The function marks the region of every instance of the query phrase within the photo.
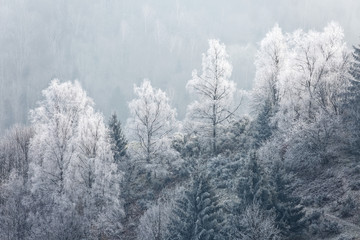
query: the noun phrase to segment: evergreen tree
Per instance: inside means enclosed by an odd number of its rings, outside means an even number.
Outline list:
[[[121,127],[121,123],[118,119],[116,113],[114,112],[111,116],[108,124],[109,128],[109,133],[112,144],[112,150],[114,158],[114,160],[117,164],[120,160],[122,156],[123,158],[126,154],[127,144],[128,143],[126,138],[123,132]]]
[[[196,221],[193,214],[192,214],[195,210],[193,204],[192,204],[195,200],[193,195],[191,191],[187,190],[182,198],[177,199],[175,207],[172,212],[172,214],[168,228],[169,235],[168,238],[170,240],[178,240],[193,239],[194,227],[194,222]]]
[[[350,83],[347,92],[345,93],[344,110],[343,118],[344,122],[344,126],[347,126],[349,134],[349,150],[354,153],[359,154],[360,138],[360,130],[359,132],[360,126],[360,44],[358,48],[354,46],[353,59],[352,63],[350,65],[349,72],[350,76],[349,81]]]
[[[223,222],[221,214],[221,209],[219,205],[217,197],[210,184],[208,178],[202,175],[203,176],[195,177],[189,190],[184,193],[183,197],[177,200],[172,214],[169,226],[169,234],[168,239],[175,240],[206,240],[224,239],[221,233]]]
[[[253,140],[253,147],[257,149],[258,148],[268,139],[270,138],[272,134],[273,128],[271,124],[271,119],[274,110],[272,108],[269,101],[266,101],[264,105],[259,112],[256,118],[252,124]]]
[[[300,198],[293,196],[293,192],[290,186],[290,182],[291,180],[289,176],[286,172],[282,162],[276,161],[271,170],[271,183],[273,190],[273,200],[276,217],[275,219],[276,223],[276,226],[280,229],[281,233],[289,239],[294,239],[295,236],[301,236],[302,230],[306,227],[304,218],[305,216],[305,212],[302,205],[300,205]]]
[[[354,60],[351,65],[350,68],[350,73],[354,80],[360,81],[360,43],[358,47],[354,46],[353,45],[354,50],[353,55]]]
[[[305,212],[300,204],[300,198],[293,196],[293,192],[290,186],[290,178],[281,162],[275,162],[268,175],[260,164],[256,153],[252,152],[239,183],[238,193],[240,200],[240,207],[236,210],[241,214],[245,208],[255,203],[259,204],[262,209],[275,213],[275,222],[276,226],[281,232],[282,236],[289,236],[289,240],[298,235],[301,235],[303,229],[306,227],[304,218]],[[239,231],[243,231],[243,229],[239,229]]]
[[[245,157],[250,149],[252,142],[251,137],[252,139],[251,133],[252,135],[251,126],[252,122],[248,116],[245,116],[230,123],[229,126],[221,129],[221,136],[219,137],[218,152],[224,154],[239,154]]]
[[[261,207],[265,209],[270,209],[272,205],[271,200],[271,193],[268,180],[267,182],[266,175],[261,165],[260,165],[258,157],[256,152],[252,151],[249,155],[248,161],[245,166],[239,182],[238,189],[238,196],[241,201],[241,206],[245,208],[245,207],[250,205],[254,203],[254,202],[258,202]]]

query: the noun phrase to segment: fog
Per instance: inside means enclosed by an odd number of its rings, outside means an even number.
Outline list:
[[[138,84],[145,78],[151,79],[153,86],[162,88],[171,96],[173,105],[177,108],[178,118],[183,119],[189,98],[184,85],[191,77],[192,70],[201,68],[201,54],[206,51],[208,38],[215,38],[225,43],[233,65],[232,78],[240,88],[251,89],[255,71],[253,62],[258,43],[276,22],[286,33],[300,28],[321,30],[329,21],[336,21],[344,28],[345,38],[349,46],[359,44],[360,1],[353,0],[341,1],[334,0],[306,1],[285,0],[267,1],[225,0],[227,1],[197,0],[59,0],[55,1],[43,0],[0,0],[0,132],[17,122],[27,123],[29,109],[34,107],[40,98],[41,90],[47,87],[51,79],[57,78],[63,81],[77,79],[96,103],[96,107],[108,117],[112,111],[117,111],[123,122],[128,116],[127,103],[133,98],[133,85]]]

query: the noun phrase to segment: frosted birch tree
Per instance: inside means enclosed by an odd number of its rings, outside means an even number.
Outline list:
[[[33,162],[30,166],[31,182],[31,190],[35,199],[35,206],[45,204],[46,208],[33,208],[32,219],[35,223],[32,230],[36,239],[53,238],[65,231],[69,238],[85,237],[91,239],[100,236],[110,236],[114,239],[118,238],[118,233],[121,229],[119,217],[122,213],[122,208],[119,201],[119,187],[120,177],[117,173],[116,166],[113,162],[110,143],[107,129],[104,124],[103,117],[93,109],[93,102],[87,95],[78,82],[73,83],[69,82],[61,83],[57,80],[53,80],[47,89],[43,91],[43,100],[39,102],[39,106],[31,112],[31,119],[35,132],[30,144],[30,156]]]
[[[170,100],[165,92],[160,89],[156,89],[152,87],[150,81],[144,80],[140,86],[134,86],[134,92],[137,97],[130,102],[129,103],[130,117],[127,122],[127,126],[130,132],[128,137],[133,141],[130,145],[133,149],[135,147],[140,159],[143,159],[148,164],[152,163],[162,152],[170,147],[169,138],[174,129],[175,125],[176,110],[170,106]]]
[[[93,104],[92,100],[88,98],[79,83],[72,84],[71,82],[61,83],[57,80],[53,80],[47,89],[42,92],[44,99],[38,103],[39,106],[30,112],[31,120],[35,130],[35,134],[31,142],[30,149],[30,157],[34,160],[32,168],[33,172],[33,176],[34,188],[46,188],[47,191],[56,192],[60,194],[70,191],[71,187],[72,181],[65,181],[71,176],[72,172],[70,163],[76,159],[76,140],[77,130],[81,115],[91,108]],[[36,178],[41,178],[41,181]]]
[[[84,214],[88,220],[91,220],[91,225],[94,226],[93,235],[98,235],[103,237],[110,236],[114,239],[120,238],[120,234],[122,229],[121,222],[124,214],[120,199],[120,191],[119,186],[122,175],[118,170],[117,166],[113,159],[113,154],[111,148],[111,141],[102,115],[91,108],[80,117],[78,129],[78,133],[76,141],[78,146],[77,161],[73,161],[75,171],[78,193],[76,193],[77,199],[81,200],[81,204],[84,208]]]
[[[321,165],[328,163],[336,157],[343,144],[342,132],[339,127],[340,116],[343,111],[343,100],[349,83],[347,79],[350,59],[348,50],[345,43],[343,30],[337,23],[331,22],[321,31],[311,30],[307,32],[300,30],[286,35],[287,47],[287,56],[285,60],[285,66],[279,74],[279,108],[271,120],[276,121],[278,129],[284,142],[281,155],[285,159],[291,168],[304,174],[313,174],[320,169]]]
[[[195,126],[197,131],[203,135],[206,139],[210,139],[211,145],[211,151],[214,156],[217,152],[217,147],[218,129],[233,117],[240,105],[234,106],[234,95],[236,91],[236,85],[234,81],[229,80],[232,72],[232,66],[228,59],[229,57],[226,51],[225,45],[214,39],[209,40],[209,48],[206,54],[203,54],[202,61],[202,73],[199,75],[195,69],[192,74],[192,79],[188,81],[186,88],[198,98],[188,106],[187,112],[187,116],[190,120],[191,124]]]
[[[140,219],[137,231],[137,239],[142,240],[162,240],[167,239],[168,234],[167,227],[170,221],[171,212],[172,208],[171,204],[168,202],[161,202],[150,207],[144,214]]]
[[[29,234],[30,226],[27,220],[29,211],[28,206],[24,203],[29,193],[28,188],[28,172],[30,160],[28,156],[30,138],[34,135],[31,127],[16,125],[4,133],[6,134],[0,139],[0,221],[0,239],[24,239]]]
[[[278,104],[280,96],[279,87],[279,76],[285,66],[285,62],[287,55],[287,51],[286,38],[277,24],[266,34],[266,36],[260,43],[259,49],[257,52],[255,62],[256,69],[255,82],[255,86],[252,92],[253,106],[257,109],[264,107],[266,102],[270,105],[273,110]]]
[[[14,125],[12,128],[5,132],[5,134],[0,140],[0,183],[5,180],[10,176],[11,171],[16,170],[16,172],[22,176],[25,182],[27,181],[29,164],[29,155],[28,157],[30,139],[33,135],[33,131],[31,127],[20,125]]]
[[[310,31],[306,33],[301,30],[296,31],[290,35],[288,40],[291,47],[288,62],[288,67],[283,71],[281,79],[281,89],[283,95],[280,101],[281,111],[280,116],[284,113],[289,117],[285,120],[290,123],[301,119],[305,123],[313,122],[324,114],[333,114],[337,115],[340,113],[341,97],[347,85],[345,75],[347,71],[349,62],[349,54],[344,41],[344,34],[342,28],[337,24],[333,22],[326,26],[322,32]]]
[[[252,124],[252,128],[254,140],[253,144],[255,147],[259,147],[268,139],[269,139],[277,125],[275,121],[272,121],[273,116],[275,115],[279,107],[279,102],[281,97],[280,84],[280,76],[286,67],[287,59],[287,45],[286,38],[277,24],[266,34],[266,36],[260,43],[255,60],[256,71],[254,84],[255,86],[251,92],[252,108],[255,116],[255,118]]]
[[[248,206],[245,210],[241,217],[240,224],[244,230],[240,233],[240,239],[245,240],[253,240],[257,239],[270,240],[276,240],[281,239],[279,229],[277,229],[275,220],[275,216],[265,213],[260,207],[258,203],[254,203]]]
[[[22,175],[17,173],[16,169],[11,171],[8,179],[4,182],[0,184],[0,239],[9,240],[15,240],[26,239],[30,232],[30,225],[27,220],[29,211],[28,206],[24,202],[28,194],[28,186],[24,180]]]

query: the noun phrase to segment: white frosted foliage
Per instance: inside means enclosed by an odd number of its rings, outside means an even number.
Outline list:
[[[212,146],[212,152],[215,153],[216,151],[217,131],[220,126],[225,125],[231,118],[239,106],[234,106],[234,95],[236,91],[236,85],[234,81],[229,80],[232,72],[232,66],[228,59],[229,57],[226,51],[225,45],[214,39],[209,40],[209,48],[206,54],[203,54],[202,61],[202,73],[199,75],[195,69],[192,74],[192,79],[188,81],[186,87],[190,92],[194,94],[197,99],[188,106],[187,113],[187,117],[190,124],[195,130],[205,138],[210,139]]]
[[[57,214],[57,208],[73,209],[78,216],[87,220],[82,223],[85,227],[87,223],[93,225],[93,230],[107,234],[115,234],[122,229],[119,222],[122,214],[122,209],[119,199],[121,174],[117,172],[116,166],[113,162],[108,132],[101,114],[96,112],[93,107],[93,102],[86,94],[78,82],[73,83],[69,82],[61,83],[57,80],[53,80],[47,89],[43,91],[43,100],[39,102],[39,106],[31,112],[31,120],[35,130],[35,134],[30,143],[30,156],[33,161],[30,168],[31,178],[31,189],[34,195],[39,197],[39,201],[55,201],[55,209],[52,210],[53,214]],[[107,218],[108,224],[102,224]],[[66,218],[71,216],[63,216]]]
[[[145,160],[149,163],[162,152],[169,148],[170,144],[169,142],[171,133],[175,130],[176,124],[176,110],[170,106],[170,100],[165,92],[160,89],[153,88],[149,80],[144,80],[140,86],[134,86],[134,91],[136,98],[129,102],[129,108],[131,117],[127,120],[127,125],[129,133],[129,137],[132,141],[130,150],[135,151],[141,159]]]

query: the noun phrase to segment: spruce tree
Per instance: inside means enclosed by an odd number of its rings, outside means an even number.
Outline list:
[[[236,193],[238,200],[234,202],[233,208],[233,212],[234,216],[230,221],[231,229],[231,234],[234,236],[239,238],[247,229],[241,224],[239,224],[239,221],[242,217],[247,209],[251,208],[255,204],[260,207],[261,211],[265,213],[272,208],[270,186],[266,176],[263,168],[260,163],[256,152],[252,150],[246,158],[241,171],[239,175],[239,179],[237,184]]]
[[[195,220],[193,212],[195,212],[193,202],[195,202],[194,195],[191,190],[187,190],[184,194],[184,196],[176,200],[176,203],[171,215],[170,220],[170,224],[168,225],[168,229],[169,235],[167,239],[170,240],[178,240],[193,239],[194,228],[194,224]]]
[[[183,197],[177,200],[171,218],[169,229],[170,236],[168,236],[168,240],[209,240],[224,239],[221,233],[223,222],[221,211],[216,194],[215,193],[210,185],[208,178],[203,175],[195,177],[189,190],[184,193]]]
[[[352,47],[354,48],[353,57],[354,61],[352,63],[350,67],[350,73],[354,79],[355,80],[360,81],[360,43],[358,47],[354,46]]]
[[[121,122],[118,120],[116,112],[111,115],[108,125],[109,127],[109,133],[112,144],[112,150],[114,158],[115,163],[119,163],[120,159],[126,155],[127,141],[127,140],[123,132],[121,126]]]
[[[260,147],[267,140],[271,137],[273,129],[271,125],[271,118],[273,115],[274,110],[269,101],[266,101],[264,105],[261,109],[257,116],[252,124],[253,138],[253,147],[256,149]]]
[[[241,176],[238,188],[238,194],[240,201],[240,206],[236,211],[241,215],[245,208],[255,203],[259,205],[262,209],[271,213],[275,214],[275,225],[280,230],[282,235],[291,239],[296,236],[301,234],[303,229],[306,227],[304,218],[306,213],[300,203],[300,198],[294,196],[292,188],[290,186],[290,177],[286,172],[282,162],[275,162],[268,173],[266,173],[257,156],[256,152],[251,152],[247,163]],[[243,229],[239,228],[240,233]]]
[[[276,215],[275,222],[276,220],[276,226],[280,229],[281,233],[289,239],[292,239],[302,234],[302,230],[306,227],[304,218],[305,216],[305,212],[302,205],[300,203],[301,198],[293,196],[293,190],[290,186],[291,180],[289,176],[286,172],[284,166],[282,162],[278,161],[273,164],[271,171],[271,183],[273,191],[272,195],[275,213]]]
[[[350,76],[349,80],[350,84],[349,85],[348,90],[345,94],[344,109],[343,120],[344,118],[344,126],[347,126],[350,138],[348,142],[349,142],[349,150],[356,154],[360,154],[359,150],[360,144],[360,83],[360,44],[358,48],[354,46],[353,59],[352,63],[350,65],[349,72]]]
[[[241,201],[242,208],[245,208],[255,202],[258,202],[260,206],[264,209],[270,209],[272,205],[271,200],[271,194],[269,184],[267,180],[266,175],[261,165],[260,165],[258,157],[256,152],[252,151],[249,155],[248,159],[245,165],[244,170],[241,175],[239,182],[238,189],[238,196]]]

